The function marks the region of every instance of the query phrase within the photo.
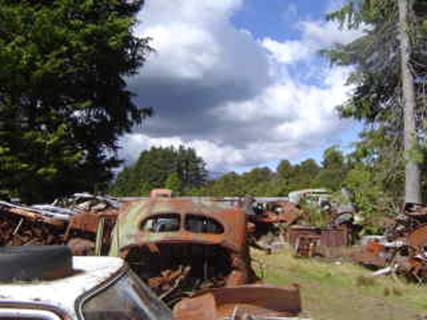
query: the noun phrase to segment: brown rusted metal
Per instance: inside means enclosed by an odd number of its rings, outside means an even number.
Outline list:
[[[19,217],[33,221],[42,223],[56,227],[63,228],[66,224],[66,222],[53,218],[48,217],[41,215],[36,212],[19,208],[1,206],[0,204],[0,212]]]
[[[71,209],[50,206],[50,208],[55,208],[57,212],[39,208],[35,207],[26,207],[4,202],[0,202],[0,246],[12,245],[37,244],[64,244],[73,238],[84,238],[91,241],[95,241],[98,223],[100,217],[106,217],[107,224],[106,225],[105,242],[109,242],[109,236],[117,214],[115,209],[108,208],[103,210],[95,207],[87,212],[74,211]],[[69,213],[76,213],[70,216],[63,215],[61,211]]]
[[[417,250],[418,251],[423,250],[425,249],[423,248],[427,246],[427,224],[425,224],[420,226],[416,229],[409,233],[406,238],[406,241],[409,246]]]
[[[314,255],[317,247],[324,247],[333,248],[347,246],[348,244],[348,230],[345,228],[325,229],[309,226],[296,225],[289,228],[287,241],[291,244],[297,254],[301,256],[310,257]]]
[[[427,279],[427,206],[422,204],[410,203],[406,203],[402,208],[402,214],[396,217],[394,225],[390,229],[386,231],[386,242],[382,244],[373,241],[369,242],[362,248],[361,252],[356,254],[354,257],[356,261],[365,265],[380,267],[390,266],[392,270],[398,274],[402,274],[408,278],[413,279],[421,283]]]
[[[353,254],[352,257],[354,261],[363,265],[371,267],[380,268],[385,267],[388,263],[388,261],[391,257],[391,255],[387,253],[387,251],[383,244],[376,241],[370,241],[363,247],[362,247],[360,251]]]
[[[238,304],[239,308],[259,314],[267,312],[269,306],[278,314],[289,306],[288,302],[292,301],[293,311],[299,312],[299,291],[281,291],[275,287],[243,286],[259,281],[251,267],[247,237],[247,218],[245,213],[239,208],[215,201],[203,199],[161,198],[151,198],[144,201],[135,202],[120,210],[114,230],[110,254],[124,257],[131,266],[168,305],[173,306],[179,301],[198,292],[204,293],[183,303],[191,308],[183,307],[180,317],[187,319],[215,319]],[[279,297],[289,299],[289,301],[280,301]]]
[[[92,241],[85,239],[78,238],[74,238],[69,241],[68,242],[67,244],[70,249],[72,253],[72,255],[80,256],[84,256],[93,255],[95,247],[95,243]]]
[[[0,210],[0,246],[17,246],[27,244],[48,244],[50,245],[63,243],[64,225],[60,220],[58,224],[48,223],[43,218],[35,217],[31,214],[26,215],[19,209],[20,214],[16,214],[17,210],[9,211],[4,210]]]
[[[169,199],[159,198],[154,198],[143,201],[136,201],[119,211],[116,227],[113,232],[116,242],[113,241],[112,255],[117,255],[122,250],[129,246],[144,245],[151,242],[159,243],[188,242],[210,244],[217,244],[233,251],[240,252],[244,250],[246,243],[246,218],[244,214],[240,209],[219,205],[218,203],[205,200],[191,199],[183,199],[173,198]],[[151,232],[142,230],[141,225],[150,218],[160,215],[169,213],[177,214],[180,224],[177,231],[171,232]],[[192,214],[207,218],[211,218],[220,223],[224,227],[224,232],[220,233],[195,233],[187,230],[184,226],[184,222],[188,214]]]
[[[183,294],[182,288],[189,287],[194,290],[244,284],[253,282],[257,279],[251,267],[248,248],[246,240],[246,228],[247,220],[245,214],[240,209],[200,199],[151,198],[144,201],[135,202],[125,207],[119,213],[115,227],[112,233],[113,238],[110,254],[120,256],[126,259],[140,276],[147,281],[153,290],[172,304]],[[149,224],[157,222],[156,228]],[[171,229],[162,230],[163,227]],[[165,225],[170,222],[171,226]]]
[[[288,317],[297,316],[301,311],[301,302],[298,286],[278,287],[263,285],[245,285],[243,286],[212,289],[198,293],[194,297],[184,299],[174,307],[174,318],[178,320],[185,319],[192,319],[196,320],[209,319],[224,319],[233,316],[237,319],[244,319],[250,316],[277,317]]]
[[[276,201],[272,202],[266,203],[266,210],[259,214],[253,217],[254,221],[257,221],[267,223],[284,223],[287,225],[291,225],[297,222],[301,217],[302,212],[292,203],[288,201]]]

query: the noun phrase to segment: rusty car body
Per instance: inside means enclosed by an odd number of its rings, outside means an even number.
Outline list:
[[[212,319],[216,319],[231,314],[238,304],[249,306],[245,310],[254,314],[269,314],[277,316],[296,316],[300,311],[301,307],[298,287],[271,287],[260,285],[257,277],[251,267],[247,237],[247,217],[241,209],[223,203],[197,198],[156,198],[133,202],[120,211],[112,235],[110,255],[123,257],[138,275],[171,307],[175,306],[176,318],[204,319],[203,301],[207,301],[216,311],[209,314]],[[280,293],[281,302],[276,301],[268,303],[269,295]]]

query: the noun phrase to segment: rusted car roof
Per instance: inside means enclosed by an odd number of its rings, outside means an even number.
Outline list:
[[[153,243],[166,242],[170,243],[189,242],[212,244],[217,244],[236,252],[244,250],[246,238],[246,217],[243,211],[237,208],[234,208],[226,204],[204,199],[190,198],[183,199],[175,198],[152,198],[147,200],[131,202],[126,205],[120,210],[116,225],[113,231],[113,239],[110,252],[111,256],[119,256],[121,251],[132,246]],[[180,217],[180,227],[178,231],[174,231],[155,233],[141,230],[141,225],[146,219],[160,214],[178,214]],[[210,218],[214,219],[223,226],[224,232],[218,234],[190,232],[183,227],[184,219],[187,214],[201,215]]]

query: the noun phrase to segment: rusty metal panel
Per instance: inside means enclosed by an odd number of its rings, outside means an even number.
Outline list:
[[[311,242],[318,240],[318,245],[326,247],[339,247],[348,245],[348,232],[346,228],[328,229],[323,229],[310,226],[298,226],[300,225],[289,228],[288,237],[288,242],[295,248],[300,243],[300,239],[310,239]]]
[[[325,229],[321,231],[320,245],[327,247],[336,247],[347,246],[348,244],[348,232],[346,228],[341,228],[337,229]]]
[[[112,248],[110,254],[115,256],[119,256],[121,250],[130,246],[141,245],[151,242],[175,242],[180,241],[219,244],[234,251],[242,252],[246,244],[246,216],[240,209],[222,205],[215,202],[205,200],[164,198],[153,198],[143,201],[137,201],[130,203],[126,203],[119,211],[117,222],[113,231],[113,239]],[[141,230],[141,224],[150,217],[167,213],[179,214],[181,218],[180,220],[182,224],[187,214],[193,214],[200,215],[217,220],[224,228],[224,232],[220,234],[198,233],[189,232],[181,225],[178,231],[174,232],[165,232],[159,233],[145,232]]]
[[[290,228],[287,235],[287,239],[290,244],[294,247],[297,243],[299,238],[302,237],[308,237],[312,238],[316,237],[320,239],[321,235],[321,230],[318,228],[310,226],[294,226]]]
[[[75,216],[71,217],[68,228],[78,230],[83,232],[87,232],[96,233],[98,224],[100,217],[101,216],[93,213],[82,213]]]
[[[223,319],[231,316],[238,312],[238,318],[245,316],[282,317],[297,316],[301,311],[301,300],[298,286],[294,285],[286,287],[278,287],[266,285],[246,285],[242,286],[211,289],[200,293],[191,298],[184,299],[175,306],[174,311],[175,319],[192,319],[197,320],[206,319],[201,317],[207,315],[202,309],[209,310],[208,319]]]

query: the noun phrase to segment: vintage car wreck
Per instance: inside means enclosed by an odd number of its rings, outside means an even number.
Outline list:
[[[174,308],[175,319],[216,319],[225,318],[240,319],[248,316],[267,317],[281,317],[296,316],[302,311],[298,286],[278,287],[261,285],[250,264],[249,248],[247,243],[246,216],[242,210],[223,204],[202,199],[161,198],[157,197],[142,201],[135,201],[121,209],[112,233],[110,255],[124,257],[138,275],[147,282],[163,301]]]

